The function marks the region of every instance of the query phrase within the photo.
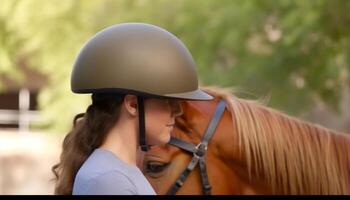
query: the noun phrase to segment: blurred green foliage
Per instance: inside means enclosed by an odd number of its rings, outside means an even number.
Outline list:
[[[311,108],[314,103],[320,100],[336,110],[344,88],[349,85],[350,41],[350,1],[342,0],[278,0],[219,0],[176,0],[112,0],[90,1],[52,0],[48,1],[38,0],[2,0],[0,8],[0,74],[5,74],[20,81],[21,74],[17,66],[19,58],[24,57],[30,66],[48,75],[49,81],[39,96],[40,106],[47,121],[46,125],[53,130],[66,132],[70,127],[74,115],[85,110],[90,101],[89,96],[72,94],[70,90],[70,74],[75,57],[86,40],[98,31],[113,24],[135,21],[149,23],[163,27],[178,36],[191,51],[196,62],[202,85],[234,86],[239,89],[241,97],[269,97],[269,105],[294,115]]]

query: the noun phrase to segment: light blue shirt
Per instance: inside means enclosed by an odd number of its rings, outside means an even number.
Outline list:
[[[94,150],[94,151],[83,164],[76,175],[73,187],[73,195],[157,195],[148,181],[142,173],[139,168],[128,164],[119,159],[117,156],[110,151],[98,148]]]

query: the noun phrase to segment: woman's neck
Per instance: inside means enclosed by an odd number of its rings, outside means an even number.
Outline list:
[[[139,157],[141,153],[138,147],[138,129],[133,120],[126,120],[120,119],[116,124],[107,134],[106,138],[100,148],[109,150],[113,153],[120,159],[126,163],[135,166],[138,164]]]

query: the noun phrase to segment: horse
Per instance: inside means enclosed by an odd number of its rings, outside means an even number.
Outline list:
[[[237,98],[229,88],[207,87],[201,88],[215,98],[211,101],[182,101],[183,114],[177,117],[171,141],[165,145],[152,147],[144,156],[143,162],[140,167],[157,194],[196,195],[206,194],[221,195],[267,194],[286,195],[315,195],[350,194],[350,135],[326,128],[318,124],[305,121],[264,105],[258,101]],[[208,127],[213,132],[204,149],[199,147],[203,142]],[[209,124],[220,103],[223,108],[216,120],[216,125]],[[176,141],[181,141],[183,145],[179,145]],[[200,167],[196,167],[198,162]]]

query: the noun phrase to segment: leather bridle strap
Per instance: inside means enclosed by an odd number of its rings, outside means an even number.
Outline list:
[[[139,144],[141,148],[142,151],[147,151],[150,149],[149,144],[148,146],[146,140],[145,125],[145,121],[144,104],[144,97],[139,96],[137,97],[139,120]]]
[[[206,167],[205,156],[207,151],[207,147],[210,140],[214,134],[218,123],[221,117],[224,112],[226,104],[224,100],[221,100],[218,105],[215,112],[213,117],[208,126],[200,143],[196,146],[190,143],[184,141],[180,139],[174,137],[173,136],[169,142],[170,145],[176,146],[188,152],[194,154],[192,159],[184,171],[180,175],[173,185],[170,188],[167,193],[167,195],[171,195],[175,194],[182,185],[187,178],[189,174],[196,166],[199,163],[201,179],[202,183],[202,190],[205,195],[211,195],[211,188],[207,174]]]
[[[194,153],[196,151],[196,147],[195,145],[182,140],[175,137],[171,137],[169,144],[176,146],[188,152],[189,153]]]

